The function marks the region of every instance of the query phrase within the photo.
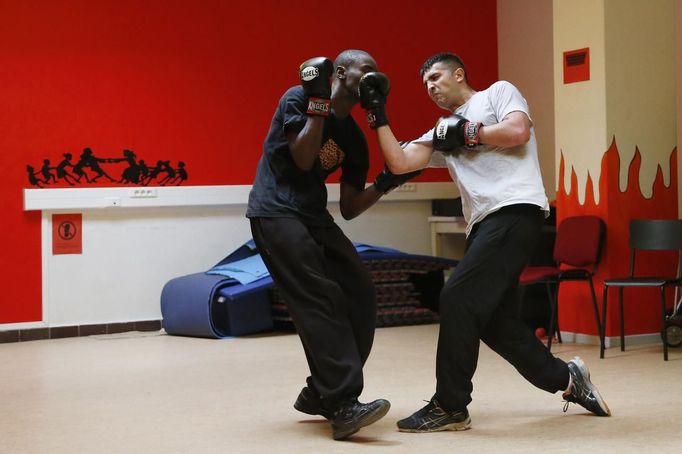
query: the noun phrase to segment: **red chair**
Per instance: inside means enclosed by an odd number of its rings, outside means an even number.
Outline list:
[[[561,341],[558,323],[558,295],[560,283],[564,281],[585,281],[589,282],[597,330],[601,337],[601,323],[593,281],[593,277],[596,272],[600,257],[605,228],[602,220],[595,216],[572,216],[564,219],[558,226],[553,253],[554,266],[529,266],[524,269],[519,280],[519,285],[524,286],[542,283],[546,285],[550,309],[548,340],[548,349],[551,349],[553,336],[557,331],[559,343]]]

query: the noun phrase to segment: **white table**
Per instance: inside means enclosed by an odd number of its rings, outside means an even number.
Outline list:
[[[441,236],[447,234],[453,234],[465,237],[467,224],[465,220],[461,217],[447,216],[432,216],[427,219],[430,224],[431,234],[431,250],[433,256],[442,256],[442,249]]]

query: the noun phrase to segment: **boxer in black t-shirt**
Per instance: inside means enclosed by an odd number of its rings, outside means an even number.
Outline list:
[[[391,406],[387,400],[379,399],[365,404],[357,401],[363,389],[363,368],[372,347],[376,317],[375,291],[369,274],[350,241],[336,224],[327,209],[326,178],[340,167],[340,211],[345,220],[354,218],[371,206],[385,193],[417,174],[393,175],[386,169],[378,175],[373,185],[365,188],[369,159],[366,139],[351,115],[352,108],[359,102],[358,85],[363,74],[377,71],[377,64],[368,53],[358,50],[345,50],[333,62],[323,57],[310,58],[299,67],[301,84],[286,91],[280,100],[272,120],[249,199],[246,216],[250,219],[253,236],[263,259],[285,301],[302,342],[311,373],[294,406],[300,412],[323,416],[330,420],[334,439],[343,439],[383,417]]]

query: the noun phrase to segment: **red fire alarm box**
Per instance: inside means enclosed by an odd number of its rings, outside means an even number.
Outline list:
[[[590,80],[589,48],[585,48],[563,52],[563,76],[564,84],[566,84]]]

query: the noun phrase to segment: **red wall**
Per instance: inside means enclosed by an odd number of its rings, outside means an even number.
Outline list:
[[[560,186],[557,195],[557,222],[574,215],[596,215],[605,222],[606,230],[601,258],[594,281],[598,307],[602,311],[603,283],[605,279],[628,276],[630,268],[629,225],[631,219],[677,219],[678,202],[677,148],[670,151],[668,187],[664,184],[663,170],[660,164],[649,198],[645,197],[640,182],[641,155],[638,148],[628,166],[627,188],[621,192],[619,181],[620,177],[621,159],[615,136],[611,145],[602,158],[600,175],[595,178],[599,191],[599,203],[595,202],[593,178],[589,175],[586,183],[584,203],[580,203],[578,196],[578,180],[574,169],[565,169],[563,155],[560,164],[559,178]],[[562,330],[598,336],[588,286],[583,282],[561,283],[559,313]],[[650,288],[632,288],[624,291],[625,335],[656,333],[660,330],[661,316],[657,290]],[[637,275],[666,276],[675,274],[677,258],[674,253],[655,251],[639,251],[637,258]],[[617,336],[620,332],[618,317],[618,290],[612,287],[608,297],[606,336]],[[570,193],[566,188],[564,177],[566,171],[570,171],[571,179]],[[674,302],[673,289],[669,289],[667,301],[670,306]]]
[[[285,1],[153,0],[65,0],[2,2],[0,20],[0,205],[3,215],[2,232],[4,239],[1,284],[0,323],[41,320],[40,214],[22,211],[22,189],[29,187],[26,164],[39,168],[45,158],[56,164],[66,151],[77,157],[84,147],[91,147],[96,155],[119,158],[123,149],[130,149],[149,164],[161,159],[185,162],[190,177],[184,185],[250,184],[275,105],[283,90],[297,82],[298,64],[310,56],[325,55],[333,58],[344,48],[360,48],[371,52],[393,83],[387,111],[399,138],[413,138],[428,129],[442,113],[426,96],[417,70],[425,58],[438,51],[449,50],[460,54],[469,67],[471,85],[482,89],[497,79],[496,0],[469,2],[454,0],[398,4],[388,0],[340,4],[318,1]],[[373,135],[368,131],[372,157],[372,173],[380,170],[382,163]],[[445,171],[427,171],[419,180],[448,181]],[[364,127],[363,113],[356,109],[355,116]],[[121,170],[109,166],[116,178]],[[100,179],[97,185],[113,185]],[[62,182],[47,187],[68,186]]]

